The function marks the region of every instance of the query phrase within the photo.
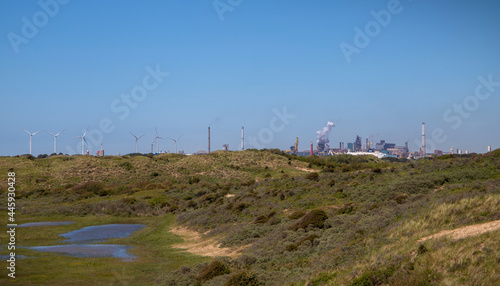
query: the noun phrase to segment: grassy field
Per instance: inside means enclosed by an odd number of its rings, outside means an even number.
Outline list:
[[[16,231],[17,245],[25,246],[58,245],[64,239],[58,235],[87,226],[120,223],[146,224],[146,227],[127,238],[107,240],[104,244],[124,244],[134,247],[128,251],[137,257],[134,261],[129,262],[114,258],[80,258],[60,255],[47,252],[39,252],[25,248],[17,249],[16,254],[32,258],[18,260],[15,279],[8,278],[5,272],[0,279],[0,284],[5,285],[142,285],[149,285],[153,284],[158,275],[164,271],[174,271],[182,265],[189,265],[205,262],[206,258],[188,254],[170,246],[183,240],[168,231],[176,220],[173,215],[167,215],[160,217],[136,217],[126,218],[111,216],[53,216],[27,217],[19,216],[18,220],[23,222],[38,221],[74,221],[73,225],[20,228]],[[7,254],[6,248],[2,248],[1,254]],[[2,233],[1,240],[6,241],[6,236]]]
[[[58,244],[59,234],[90,225],[113,223],[141,223],[147,226],[130,237],[108,242],[133,246],[131,252],[139,258],[132,263],[110,258],[73,258],[21,249],[16,253],[34,258],[18,260],[18,279],[7,279],[5,272],[0,279],[0,283],[27,285],[35,284],[158,285],[494,285],[500,277],[500,260],[499,229],[458,239],[447,237],[418,241],[423,237],[447,230],[500,220],[500,150],[480,155],[443,156],[418,160],[381,160],[371,156],[294,157],[275,150],[249,150],[242,152],[215,152],[204,156],[162,155],[128,155],[120,157],[56,156],[40,159],[25,156],[0,158],[1,190],[6,203],[7,172],[16,171],[16,202],[18,223],[37,221],[75,221],[72,225],[18,229],[18,245],[27,246]],[[244,249],[239,257],[208,258],[190,254],[172,247],[183,240],[169,231],[176,224],[201,232],[201,239],[216,240],[223,247]],[[2,207],[0,220],[7,222],[7,208]],[[0,233],[0,241],[7,241],[6,233]],[[0,254],[7,254],[5,247]]]

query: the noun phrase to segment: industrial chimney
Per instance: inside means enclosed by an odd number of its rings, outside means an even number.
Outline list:
[[[241,150],[244,151],[244,128],[242,125],[241,138]]]
[[[425,157],[426,153],[426,148],[425,131],[425,123],[422,123],[422,156]]]
[[[210,127],[208,127],[208,153],[210,153]]]

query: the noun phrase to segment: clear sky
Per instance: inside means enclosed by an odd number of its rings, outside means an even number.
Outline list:
[[[88,127],[87,141],[92,154],[98,150],[101,141],[108,155],[135,153],[135,140],[128,132],[145,136],[139,140],[139,152],[149,152],[155,136],[155,125],[161,137],[181,137],[177,148],[188,153],[207,149],[207,127],[211,125],[212,151],[221,149],[227,143],[232,151],[240,148],[241,127],[245,125],[246,147],[288,149],[299,136],[299,150],[307,150],[311,141],[316,141],[316,133],[331,119],[336,125],[330,133],[330,146],[337,147],[340,142],[354,142],[356,135],[378,142],[382,139],[401,145],[408,141],[411,150],[418,150],[421,138],[421,123],[426,122],[429,152],[436,148],[447,152],[451,146],[472,152],[485,152],[488,145],[495,149],[500,147],[500,1],[349,0],[288,1],[282,0],[155,1],[85,1],[51,0],[29,1],[6,0],[0,2],[0,138],[0,155],[29,154],[29,136],[21,128],[34,132],[43,129],[53,133],[66,129],[58,138],[56,151],[70,154],[81,153],[80,137]],[[53,137],[46,133],[33,135],[33,155],[53,153]],[[174,151],[173,141],[160,140],[160,151]]]

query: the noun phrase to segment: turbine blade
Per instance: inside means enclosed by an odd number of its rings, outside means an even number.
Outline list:
[[[30,135],[32,135],[32,134],[23,128],[20,129],[22,129],[27,133]]]
[[[55,135],[56,137],[64,131],[66,130],[64,129]]]
[[[88,129],[89,128],[87,128],[84,133],[83,136],[84,137],[85,136]]]
[[[136,137],[133,133],[129,132],[131,135],[137,139],[137,135]]]
[[[56,135],[55,135],[47,131],[43,130],[41,130],[53,136],[58,136]]]
[[[36,132],[35,132],[31,135],[36,135],[38,133],[42,131],[38,131]]]
[[[138,139],[146,135],[147,134],[144,134],[140,136],[139,135]]]

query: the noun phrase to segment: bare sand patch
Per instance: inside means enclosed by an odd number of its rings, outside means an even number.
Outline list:
[[[307,172],[320,172],[317,170],[305,168],[295,167],[296,169]]]
[[[448,236],[453,239],[460,239],[481,234],[499,229],[500,229],[500,220],[494,221],[480,224],[467,226],[459,228],[452,230],[444,230],[432,235],[427,236],[420,239],[416,242],[422,242],[431,239],[435,239],[443,237]]]
[[[214,257],[221,256],[228,256],[234,258],[240,256],[242,251],[251,245],[234,248],[224,247],[220,247],[221,244],[218,242],[217,238],[203,238],[202,234],[196,231],[189,229],[185,227],[176,227],[170,230],[173,233],[180,236],[184,239],[183,243],[173,245],[173,247],[178,249],[182,249],[190,253],[198,255]]]

